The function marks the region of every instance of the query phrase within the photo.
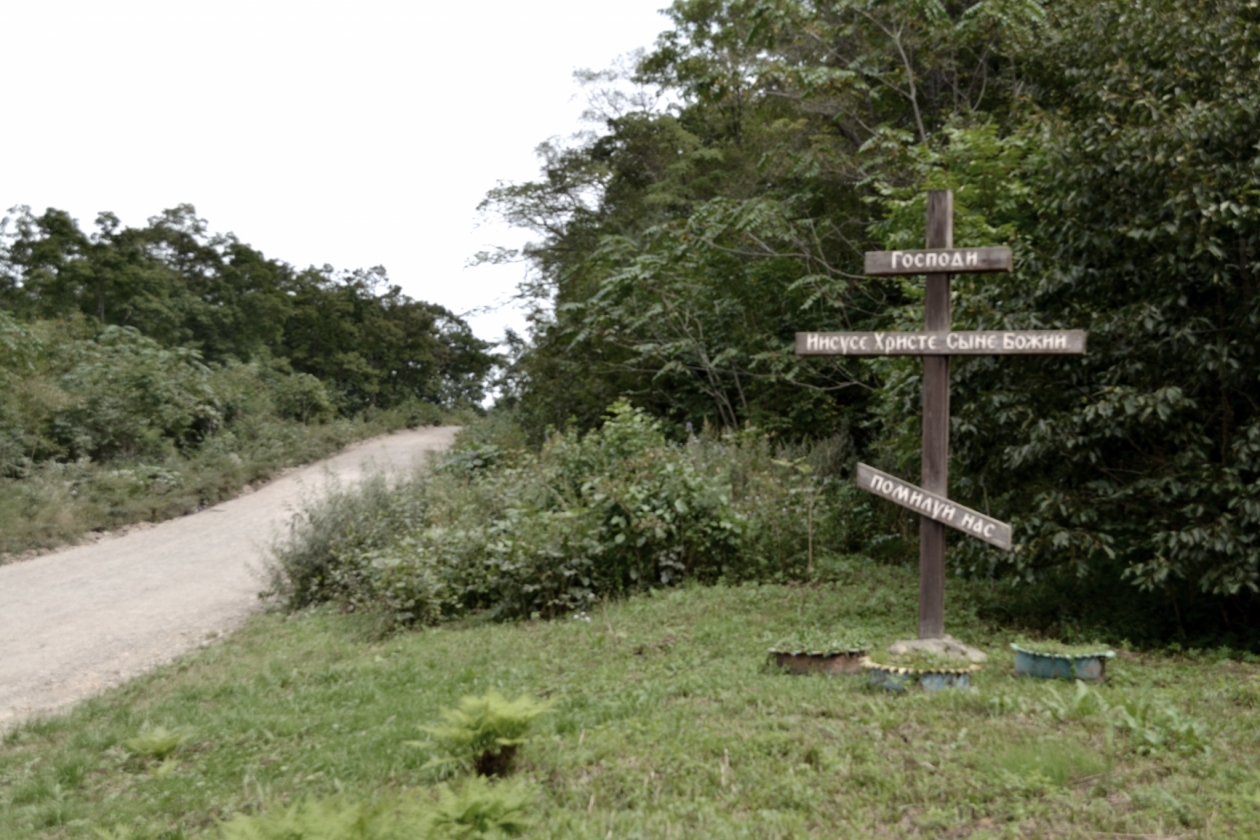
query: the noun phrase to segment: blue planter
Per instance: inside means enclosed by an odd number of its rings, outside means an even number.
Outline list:
[[[871,685],[899,693],[916,684],[920,685],[924,690],[932,692],[949,688],[964,689],[970,687],[970,674],[977,666],[956,669],[944,668],[906,668],[875,663],[868,660],[865,664]]]
[[[1053,654],[1027,650],[1012,642],[1010,646],[1015,652],[1015,670],[1017,674],[1046,679],[1058,678],[1074,680],[1099,681],[1104,679],[1106,660],[1114,658],[1115,652],[1110,650],[1086,654]]]

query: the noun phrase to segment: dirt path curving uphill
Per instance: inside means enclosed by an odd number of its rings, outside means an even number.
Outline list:
[[[450,446],[457,427],[433,427],[392,434],[357,444],[334,457],[290,472],[249,494],[195,514],[93,544],[68,548],[0,568],[0,732],[25,717],[53,712],[168,661],[239,624],[258,606],[264,551],[303,502],[332,478],[344,484],[358,481],[369,469],[406,470],[423,463],[427,452]]]

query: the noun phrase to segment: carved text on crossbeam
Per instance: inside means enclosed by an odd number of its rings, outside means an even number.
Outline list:
[[[1080,330],[1024,330],[1018,331],[888,332],[802,332],[796,334],[796,355],[881,356],[906,355],[1080,355],[1086,352],[1087,332]]]
[[[933,273],[977,273],[1010,272],[1013,264],[1012,251],[1005,247],[986,248],[945,248],[897,251],[867,252],[864,256],[864,273],[869,276],[891,276]]]
[[[1003,549],[1010,550],[1012,546],[1012,529],[1010,525],[962,505],[860,462],[857,466],[857,483],[859,487],[922,515],[949,526]]]

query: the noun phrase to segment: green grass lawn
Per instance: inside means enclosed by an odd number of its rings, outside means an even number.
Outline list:
[[[496,688],[511,698],[526,692],[555,702],[520,755],[517,774],[535,785],[532,836],[560,838],[772,837],[1260,837],[1260,668],[1218,652],[1190,655],[1123,654],[1109,665],[1109,682],[1095,690],[1014,678],[1007,643],[1015,634],[984,626],[971,615],[965,590],[951,592],[950,630],[993,656],[968,690],[895,695],[873,691],[862,677],[791,677],[766,668],[766,648],[803,625],[822,625],[878,644],[914,634],[916,590],[912,571],[864,565],[816,587],[685,587],[595,609],[588,618],[508,625],[468,624],[374,640],[365,619],[322,612],[291,617],[260,615],[238,634],[77,708],[71,715],[14,729],[0,747],[0,838],[97,837],[96,829],[137,838],[212,838],[226,817],[311,797],[433,797],[435,782],[421,732],[463,696]],[[124,746],[146,723],[188,733],[183,746],[166,762],[138,757]]]

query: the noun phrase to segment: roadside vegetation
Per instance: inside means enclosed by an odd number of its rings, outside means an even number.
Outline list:
[[[229,235],[213,235],[186,205],[153,218],[144,229],[123,228],[106,212],[89,235],[61,211],[17,208],[0,221],[0,558],[73,541],[85,533],[188,513],[219,501],[283,468],[319,458],[363,437],[474,413],[493,358],[461,320],[437,306],[409,299],[388,282],[383,270],[341,273],[329,269],[300,271],[270,259]]]
[[[329,601],[376,617],[384,630],[432,624],[482,612],[499,619],[546,618],[591,610],[599,601],[687,581],[801,581],[845,557],[852,510],[835,502],[858,494],[833,482],[852,454],[842,435],[810,447],[775,447],[757,431],[705,435],[678,442],[668,440],[659,422],[624,402],[614,404],[604,425],[584,436],[575,429],[551,437],[538,452],[520,444],[520,433],[504,415],[466,429],[456,449],[437,460],[433,473],[392,488],[382,480],[336,492],[299,515],[286,541],[276,547],[270,591],[289,610]]]
[[[535,698],[551,706],[531,722],[506,780],[533,837],[806,837],[1249,836],[1260,813],[1257,731],[1251,720],[1260,704],[1260,666],[1253,655],[1227,649],[1134,652],[1120,639],[1104,685],[1091,686],[1015,678],[1007,645],[1014,634],[975,615],[984,587],[951,579],[948,629],[992,654],[969,690],[897,695],[870,689],[863,677],[794,677],[766,668],[766,652],[777,640],[806,628],[882,645],[914,633],[916,580],[913,570],[851,557],[811,585],[690,585],[644,593],[548,621],[487,622],[481,614],[426,630],[382,636],[371,617],[323,609],[257,616],[243,631],[49,721],[25,724],[7,734],[0,749],[0,835],[17,840],[44,838],[218,839],[219,823],[264,813],[281,826],[286,808],[323,815],[321,833],[292,836],[342,838],[332,828],[357,813],[411,814],[418,823],[477,776],[445,760],[452,743],[439,736],[464,697]],[[236,833],[227,837],[277,838],[292,835]]]

